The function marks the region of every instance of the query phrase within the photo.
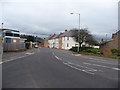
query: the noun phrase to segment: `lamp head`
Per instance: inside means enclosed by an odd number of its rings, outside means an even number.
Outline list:
[[[75,13],[71,13],[69,14],[73,14]]]

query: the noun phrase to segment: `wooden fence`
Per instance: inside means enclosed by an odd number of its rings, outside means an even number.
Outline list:
[[[3,51],[17,51],[27,49],[25,47],[25,43],[4,43],[3,46]]]

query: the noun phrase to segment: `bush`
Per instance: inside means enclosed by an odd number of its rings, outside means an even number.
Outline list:
[[[100,50],[95,48],[90,49],[84,50],[82,51],[84,52],[96,54],[101,54]]]
[[[96,48],[88,47],[81,47],[81,51],[79,52],[87,53],[100,54],[102,54],[100,50]],[[78,47],[73,47],[69,50],[76,52],[77,52]]]
[[[111,52],[115,55],[120,56],[120,50],[115,49],[111,49]]]
[[[84,44],[81,48],[81,51],[89,49],[93,49],[93,47],[86,47]]]
[[[82,51],[89,49],[92,49],[92,47],[87,47],[83,46],[79,49]],[[73,48],[69,49],[71,51],[77,52],[78,47],[71,47]]]
[[[116,49],[111,49],[112,54],[113,53],[117,53],[119,51]]]
[[[72,51],[77,52],[77,48],[79,47],[72,47],[72,48],[68,50]]]

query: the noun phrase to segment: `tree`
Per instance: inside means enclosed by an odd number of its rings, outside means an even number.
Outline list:
[[[78,29],[72,29],[73,32],[72,35],[75,39],[77,43],[78,41],[79,45],[80,51],[81,49],[81,45],[82,47],[83,42],[85,42],[89,44],[93,41],[94,41],[94,39],[92,35],[93,34],[89,34],[91,33],[85,28],[86,29],[80,29],[78,32]],[[78,35],[79,33],[79,37],[78,39]]]
[[[93,40],[89,41],[89,44],[92,45],[99,46],[101,44],[99,42],[95,40]]]

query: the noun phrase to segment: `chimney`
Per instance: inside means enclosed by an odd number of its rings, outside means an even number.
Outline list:
[[[68,29],[65,29],[65,33],[67,30]]]

